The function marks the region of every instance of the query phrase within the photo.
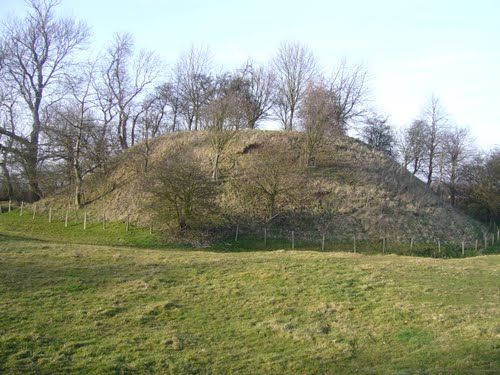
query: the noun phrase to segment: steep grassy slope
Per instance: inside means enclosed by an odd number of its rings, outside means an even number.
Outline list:
[[[328,139],[318,153],[315,167],[303,167],[302,197],[306,196],[310,198],[307,204],[289,201],[281,203],[281,213],[270,225],[277,229],[294,230],[298,233],[309,233],[318,232],[321,213],[316,209],[320,200],[327,198],[334,211],[334,215],[330,217],[327,230],[329,236],[338,240],[351,239],[353,235],[363,238],[374,238],[389,237],[393,240],[408,241],[411,237],[418,241],[451,241],[474,240],[481,237],[482,228],[480,224],[443,202],[434,194],[426,189],[423,183],[406,172],[402,172],[397,164],[379,152],[371,150],[360,142],[348,137]],[[86,181],[86,199],[90,202],[85,209],[96,219],[104,214],[111,220],[124,220],[128,216],[139,224],[150,225],[151,215],[146,208],[147,195],[144,191],[144,145],[138,145],[116,159],[116,165],[105,179],[91,178]],[[222,187],[221,204],[229,215],[239,213],[232,218],[233,224],[247,220],[247,224],[258,226],[263,223],[240,210],[242,205],[228,187],[238,165],[249,164],[263,146],[297,152],[302,146],[300,133],[253,131],[242,131],[231,141],[221,160]],[[197,155],[209,175],[212,162],[212,153],[206,132],[192,132],[171,134],[154,140],[151,146],[149,168],[153,170],[160,159],[165,157],[174,145],[183,144]],[[38,207],[65,207],[71,199],[62,194],[42,201]],[[296,167],[300,168],[301,161],[297,161]]]
[[[305,374],[367,373],[394,374],[434,373],[438,374],[495,373],[500,366],[498,269],[500,260],[498,255],[456,260],[428,259],[391,256],[370,256],[341,253],[293,252],[252,252],[241,254],[155,250],[37,242],[0,237],[0,374],[34,373],[51,374],[154,373],[177,374],[233,373],[246,374],[280,373]]]

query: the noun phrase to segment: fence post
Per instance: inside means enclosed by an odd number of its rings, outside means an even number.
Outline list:
[[[323,231],[322,238],[322,244],[321,248],[323,252],[325,248],[325,234]]]
[[[383,246],[382,251],[383,249],[383,254],[385,254],[386,248],[386,239],[385,237],[381,240],[383,240]]]
[[[413,244],[414,240],[415,239],[411,238],[410,247],[411,252],[413,249]]]
[[[485,233],[484,235],[484,246],[485,250],[487,246],[487,237]]]
[[[497,242],[500,242],[500,230],[497,230]]]
[[[86,230],[87,224],[87,212],[84,212],[84,218],[83,225],[83,229]]]
[[[65,215],[64,227],[66,228],[68,225],[68,224],[69,208],[67,207]]]
[[[491,240],[492,247],[494,244],[494,242],[495,236],[496,235],[492,234],[492,242]]]
[[[52,207],[49,207],[49,218],[48,220],[50,224],[52,221]]]
[[[441,247],[440,240],[438,240],[438,253],[441,254]]]
[[[267,247],[267,228],[264,228],[264,247]]]
[[[292,231],[291,234],[292,238],[291,236],[292,240],[292,250],[294,250],[294,231]]]
[[[34,203],[33,209],[33,213],[32,220],[36,219],[35,218],[37,205],[35,204]]]
[[[105,231],[106,227],[106,217],[103,213],[102,222],[102,227]]]
[[[466,242],[462,241],[462,257],[466,256],[465,255],[465,243]]]
[[[20,212],[20,216],[22,216],[23,213],[24,201],[21,202]]]
[[[239,241],[238,240],[239,230],[239,224],[237,224],[236,229],[235,238],[235,242]]]
[[[353,238],[353,252],[356,253],[356,235],[354,235]]]
[[[478,250],[478,239],[476,239],[475,242],[475,252],[479,251]]]
[[[11,211],[12,201],[9,199],[8,210],[9,214]]]

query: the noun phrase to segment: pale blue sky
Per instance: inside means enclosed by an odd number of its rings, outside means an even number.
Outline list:
[[[438,95],[456,124],[469,127],[481,147],[488,148],[500,143],[500,0],[453,1],[431,0],[409,1],[384,0],[374,1],[323,1],[319,0],[299,1],[268,1],[134,0],[62,0],[60,12],[86,20],[93,31],[93,47],[99,50],[110,40],[114,32],[129,31],[135,36],[137,47],[156,50],[167,63],[173,63],[181,52],[193,44],[204,44],[210,47],[218,63],[229,68],[238,66],[250,57],[259,62],[265,62],[272,56],[281,42],[287,40],[296,40],[308,45],[316,55],[327,74],[343,56],[351,63],[364,63],[370,74],[370,85],[373,104],[380,112],[390,115],[391,123],[397,126],[406,125],[421,112],[422,108],[432,93]],[[0,0],[0,15],[21,14],[25,3],[21,0]]]

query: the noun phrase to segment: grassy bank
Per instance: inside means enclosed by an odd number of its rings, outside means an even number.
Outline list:
[[[471,373],[492,373],[500,367],[499,335],[500,331],[498,273],[500,259],[498,255],[451,260],[339,253],[297,252],[250,252],[237,254],[175,250],[155,250],[40,242],[4,236],[0,240],[0,373],[165,373],[180,374],[209,373]]]
[[[143,248],[167,247],[158,232],[150,232],[149,228],[136,227],[133,223],[129,223],[128,230],[125,222],[105,222],[105,228],[99,218],[88,216],[85,231],[83,222],[84,218],[84,212],[72,212],[68,219],[68,223],[65,227],[65,212],[61,210],[53,212],[50,223],[48,212],[36,213],[34,219],[32,209],[25,209],[21,216],[20,210],[16,209],[9,213],[4,212],[0,217],[0,233],[17,237],[57,242],[117,246],[129,246]]]
[[[488,234],[486,247],[483,239],[478,239],[477,248],[474,242],[465,242],[463,254],[460,239],[455,243],[435,242],[429,243],[410,243],[409,239],[403,243],[389,238],[383,239],[356,239],[355,246],[352,238],[334,238],[326,236],[323,248],[321,234],[317,232],[305,233],[295,232],[292,244],[291,231],[276,231],[269,228],[265,238],[262,230],[254,231],[240,231],[236,241],[235,233],[228,236],[225,241],[208,244],[197,240],[198,244],[213,251],[226,252],[265,251],[284,249],[290,249],[334,252],[355,252],[365,254],[380,254],[380,253],[443,258],[457,258],[500,253],[500,243],[495,235],[493,245],[491,239],[492,234]],[[142,248],[179,248],[179,239],[170,239],[156,230],[133,225],[135,223],[117,222],[106,222],[104,228],[100,218],[88,215],[85,230],[84,226],[84,212],[72,212],[65,227],[65,211],[53,211],[50,223],[48,212],[36,213],[34,219],[32,209],[25,209],[21,217],[19,208],[9,213],[0,213],[0,233],[23,238],[55,242],[115,246],[128,246]],[[193,249],[193,246],[183,245],[183,249]]]

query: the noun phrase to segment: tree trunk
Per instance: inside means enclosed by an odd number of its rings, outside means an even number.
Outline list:
[[[150,146],[149,141],[149,137],[146,136],[144,145],[145,147],[144,158],[145,156],[144,165],[144,172],[146,173],[148,172],[149,162]]]
[[[293,106],[290,110],[290,111],[289,128],[286,130],[291,131],[293,130],[293,121],[295,108],[294,110]]]
[[[25,161],[25,171],[28,179],[29,191],[29,200],[33,202],[37,201],[43,196],[39,185],[38,174],[38,163],[39,141],[39,137],[41,129],[41,123],[39,113],[41,102],[41,91],[36,93],[38,94],[32,109],[33,125],[33,129],[30,135],[30,140],[27,144],[27,151]]]
[[[275,203],[276,198],[275,194],[270,194],[269,197],[269,216],[268,221],[271,221],[275,214]]]
[[[118,128],[118,132],[120,145],[122,149],[127,149],[128,147],[127,134],[127,116],[122,114],[120,114],[120,116]]]
[[[220,154],[218,153],[216,153],[213,163],[213,170],[212,177],[214,181],[218,181],[219,173],[219,166]]]
[[[76,209],[77,208],[81,208],[83,205],[82,200],[83,202],[82,193],[82,181],[80,180],[76,180],[75,185],[75,201],[74,201]]]
[[[25,171],[28,182],[29,192],[28,190],[29,201],[32,202],[38,201],[42,197],[42,193],[39,185],[38,176],[38,145],[29,144],[28,151],[26,156],[25,165]]]
[[[427,184],[426,182],[427,187],[430,187],[432,182],[433,171],[434,157],[434,152],[432,149],[429,155],[428,176],[427,174]]]
[[[78,134],[75,146],[75,156],[73,159],[73,166],[72,164],[74,178],[75,182],[75,198],[74,202],[77,209],[83,207],[82,188],[83,181],[81,167],[79,161],[80,152],[81,146],[81,136],[82,130],[80,127]]]
[[[418,166],[419,160],[417,157],[414,161],[413,171],[413,175],[417,175],[416,174],[418,170]]]
[[[453,160],[451,164],[450,187],[450,202],[452,206],[456,206],[456,183],[457,177],[456,175],[457,165],[456,161]]]
[[[5,158],[2,163],[0,163],[7,187],[7,193],[8,197],[10,200],[14,198],[14,191],[10,174],[7,165]]]
[[[174,132],[176,131],[177,119],[177,110],[174,110],[173,113],[173,118],[171,131]]]

